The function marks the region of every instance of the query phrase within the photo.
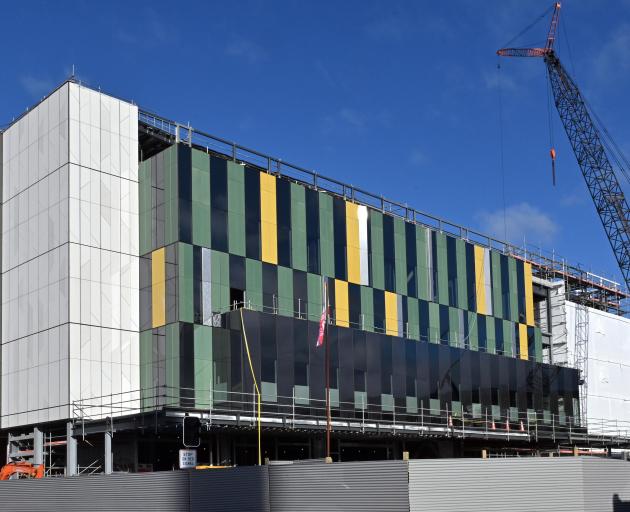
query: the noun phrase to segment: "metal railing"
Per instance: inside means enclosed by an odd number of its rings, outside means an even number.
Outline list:
[[[453,339],[443,338],[439,329],[428,327],[429,335],[421,334],[418,325],[411,325],[407,322],[400,322],[400,331],[374,325],[374,322],[366,322],[366,315],[360,314],[359,323],[349,319],[337,322],[336,311],[333,307],[329,319],[329,325],[356,329],[364,331],[400,337],[413,340],[448,346],[509,357],[517,357],[526,360],[517,354],[516,349],[519,340],[512,340],[510,352],[498,349],[489,350],[487,346],[472,346],[470,338],[460,331],[450,331],[454,334]],[[298,309],[284,307],[279,304],[280,300],[276,295],[272,295],[273,306],[269,306],[257,304],[248,299],[234,302],[224,309],[215,311],[212,319],[195,318],[195,322],[217,327],[221,325],[215,317],[240,309],[249,310],[269,314],[292,317],[298,319],[319,322],[322,313],[320,304],[314,313],[310,312],[308,302],[298,299]],[[538,359],[535,355],[528,354],[527,361],[542,362],[542,353]],[[469,329],[475,328],[474,323]],[[567,364],[566,367],[572,367],[571,364]]]
[[[588,419],[584,425],[579,418],[543,411],[528,410],[524,412],[513,408],[500,410],[498,406],[486,407],[479,405],[464,407],[457,402],[440,409],[440,399],[431,400],[428,404],[422,401],[400,405],[391,397],[378,403],[369,402],[364,398],[355,403],[336,400],[337,390],[331,390],[331,427],[333,431],[389,434],[393,435],[428,436],[536,441],[541,440],[574,444],[600,444],[624,446],[630,445],[630,422],[601,419]],[[256,393],[233,392],[215,389],[176,388],[161,386],[73,402],[73,414],[75,427],[83,428],[92,422],[106,419],[114,423],[125,416],[161,410],[172,416],[198,415],[209,430],[214,426],[234,426],[256,428]],[[318,431],[326,428],[326,400],[300,396],[294,392],[291,397],[263,393],[262,401],[261,424],[266,428]],[[127,398],[131,392],[137,397],[131,399]]]
[[[591,286],[600,287],[624,298],[628,298],[628,291],[618,282],[587,272],[579,265],[572,265],[565,258],[559,257],[554,252],[550,252],[525,244],[522,248],[467,227],[415,209],[407,204],[394,201],[299,166],[246,147],[220,137],[212,135],[178,123],[139,108],[139,121],[166,134],[176,142],[184,142],[192,146],[203,148],[207,151],[221,154],[235,161],[252,165],[271,173],[305,185],[316,190],[321,190],[401,218],[407,221],[461,238],[481,246],[496,250],[508,255],[512,255],[533,263],[537,267],[566,273],[578,280],[586,280]]]

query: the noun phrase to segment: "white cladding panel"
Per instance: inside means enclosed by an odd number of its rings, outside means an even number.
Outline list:
[[[115,392],[123,393],[123,398],[132,398],[139,385],[138,348],[139,343],[137,137],[137,107],[73,83],[66,83],[15,123],[3,134],[2,311],[2,428],[72,417],[72,401],[90,399]]]
[[[630,319],[588,308],[589,337],[588,342],[588,386],[587,415],[594,421],[601,419],[624,421],[630,422]],[[573,364],[576,330],[575,325],[576,307],[574,303],[566,302],[569,362]]]

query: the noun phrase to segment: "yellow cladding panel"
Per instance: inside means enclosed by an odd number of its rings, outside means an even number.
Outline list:
[[[154,251],[151,256],[152,268],[152,327],[159,327],[165,325],[166,321],[165,316],[166,305],[165,292],[165,249],[161,248]]]
[[[277,223],[276,200],[276,179],[273,175],[262,172],[260,174],[260,192],[261,196],[260,200],[261,216],[261,250],[262,260],[268,263],[277,264]]]
[[[349,327],[349,314],[348,291],[348,283],[340,280],[335,280],[335,309],[336,325],[340,326]]]
[[[476,295],[477,313],[487,314],[486,313],[485,278],[484,259],[484,249],[476,245],[474,247],[475,271]]]
[[[361,284],[360,253],[359,228],[358,209],[358,205],[350,202],[346,202],[346,235],[347,255],[348,277],[349,282],[357,284]]]
[[[533,295],[532,272],[532,268],[530,263],[525,262],[524,267],[525,298],[526,318],[526,323],[530,326],[534,326],[534,306]]]
[[[391,292],[385,291],[385,312],[386,330],[386,334],[396,336],[398,335],[398,322],[397,299],[397,295]]]
[[[527,326],[524,324],[519,324],[519,328],[520,358],[526,360],[528,359],[528,347]]]

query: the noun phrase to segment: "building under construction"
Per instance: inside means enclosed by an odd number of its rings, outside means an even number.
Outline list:
[[[308,170],[156,115],[70,79],[0,133],[2,188],[2,331],[1,428],[7,439],[9,459],[45,464],[47,474],[159,470],[175,468],[184,442],[184,417],[199,419],[189,422],[199,464],[257,464],[259,457],[274,460],[331,457],[335,460],[398,459],[405,450],[413,457],[478,456],[482,453],[512,453],[627,447],[630,443],[630,348],[630,321],[623,315],[628,293],[624,286],[585,272],[566,261],[514,246]]]

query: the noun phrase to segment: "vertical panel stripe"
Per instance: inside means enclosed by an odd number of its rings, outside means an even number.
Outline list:
[[[474,245],[475,265],[475,278],[476,294],[477,312],[484,314],[488,313],[486,307],[485,286],[484,257],[484,251],[482,247]]]
[[[386,334],[396,336],[398,335],[398,307],[397,294],[391,292],[385,291],[385,306]]]
[[[358,207],[355,203],[350,202],[346,202],[346,240],[347,262],[347,277],[349,282],[357,284],[361,283],[360,262],[360,251],[359,230]]]
[[[260,179],[261,206],[261,233],[262,249],[261,253],[262,261],[273,264],[277,264],[277,227],[276,204],[276,179],[273,175],[260,172]]]
[[[486,310],[486,314],[491,315],[493,314],[492,301],[492,289],[491,274],[490,251],[487,249],[483,249],[484,255],[484,280],[485,288]]]
[[[151,256],[152,264],[152,327],[159,327],[165,325],[166,310],[165,287],[165,248],[160,248],[153,252]]]
[[[358,222],[359,244],[360,274],[360,284],[367,286],[369,282],[368,233],[368,211],[366,206],[360,205],[358,208]]]
[[[340,326],[349,327],[349,315],[348,292],[348,283],[344,281],[335,279],[335,291],[336,325]]]
[[[524,360],[528,360],[528,347],[527,326],[524,324],[519,324],[519,338],[520,358]]]
[[[532,270],[531,263],[525,262],[524,265],[525,296],[526,316],[526,321],[527,325],[532,326],[534,325],[534,310],[533,293],[532,274]]]

